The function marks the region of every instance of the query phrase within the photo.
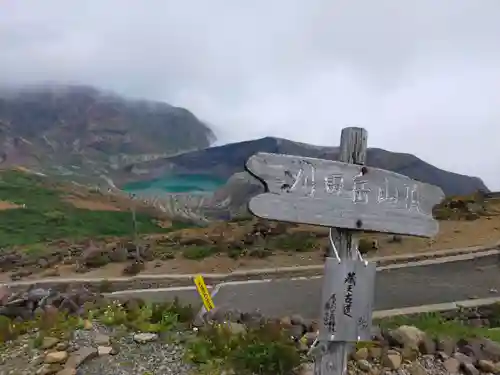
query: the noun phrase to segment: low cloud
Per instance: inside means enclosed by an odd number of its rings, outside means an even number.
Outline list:
[[[44,81],[77,82],[93,85],[129,96],[161,100],[186,107],[214,126],[221,143],[271,135],[323,145],[338,145],[341,127],[352,125],[366,127],[369,132],[369,145],[396,151],[413,153],[436,166],[461,173],[481,176],[490,188],[500,190],[500,148],[495,147],[500,137],[500,50],[498,46],[500,38],[500,2],[496,0],[424,0],[409,2],[383,0],[375,1],[296,0],[254,1],[149,0],[145,2],[122,0],[71,2],[60,0],[4,0],[0,4],[0,84],[22,84]]]

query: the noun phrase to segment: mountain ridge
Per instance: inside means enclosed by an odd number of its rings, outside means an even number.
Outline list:
[[[275,137],[265,137],[257,139],[232,143],[220,146],[207,148],[166,158],[159,158],[153,161],[136,164],[129,168],[133,175],[134,167],[142,173],[134,177],[142,180],[146,179],[178,174],[190,174],[211,175],[229,179],[232,175],[244,171],[245,162],[249,157],[258,152],[276,153],[333,160],[338,160],[338,147],[317,146]],[[446,195],[466,195],[479,190],[490,191],[479,177],[463,175],[438,168],[410,153],[397,153],[378,148],[367,148],[367,166],[385,169],[425,182],[441,187]]]
[[[39,166],[43,168],[57,166],[64,169],[83,170],[87,173],[105,173],[109,170],[131,162],[146,160],[207,147],[216,139],[212,130],[189,110],[161,102],[138,99],[128,99],[114,93],[83,85],[56,85],[50,84],[26,86],[15,88],[1,88],[0,93],[0,167],[4,168],[15,165]]]

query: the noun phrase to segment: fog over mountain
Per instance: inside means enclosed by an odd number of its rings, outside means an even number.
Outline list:
[[[500,190],[500,117],[500,21],[500,2],[496,0],[425,0],[406,2],[395,0],[361,1],[313,0],[238,1],[218,0],[149,0],[145,2],[122,0],[71,2],[60,0],[3,0],[0,5],[0,86],[13,86],[43,82],[80,83],[114,91],[122,95],[162,101],[187,108],[212,126],[220,143],[271,136],[327,146],[338,145],[341,127],[353,125],[369,129],[369,146],[413,154],[437,167],[460,173],[480,176],[491,190]]]

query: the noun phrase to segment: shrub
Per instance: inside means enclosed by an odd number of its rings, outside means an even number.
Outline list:
[[[192,246],[194,247],[189,247],[184,250],[183,253],[184,258],[192,260],[198,260],[203,259],[217,252],[214,248],[206,246]]]
[[[377,241],[372,239],[361,238],[358,245],[358,249],[361,254],[365,254],[378,249]]]
[[[133,276],[136,275],[142,271],[145,267],[144,263],[142,262],[135,261],[135,262],[125,266],[122,272],[123,275]]]
[[[214,325],[203,329],[197,337],[188,344],[187,356],[192,362],[211,366],[220,371],[221,366],[238,374],[282,375],[290,373],[300,362],[300,356],[293,342],[278,325],[266,324],[256,329],[250,330],[245,333],[233,334],[226,325]]]

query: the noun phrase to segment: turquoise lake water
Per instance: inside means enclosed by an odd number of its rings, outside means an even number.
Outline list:
[[[201,175],[176,175],[147,181],[136,182],[125,185],[122,189],[128,192],[140,193],[155,192],[182,193],[199,192],[210,192],[214,191],[225,184],[226,180],[209,176]]]

